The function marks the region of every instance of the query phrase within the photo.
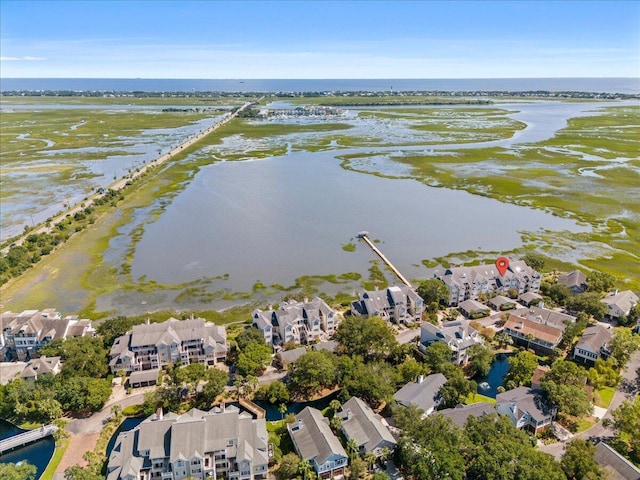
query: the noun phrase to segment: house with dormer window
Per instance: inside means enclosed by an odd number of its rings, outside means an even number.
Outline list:
[[[382,290],[364,291],[360,296],[359,300],[352,302],[351,308],[352,314],[362,316],[366,318],[377,316],[393,323],[402,323],[411,324],[421,320],[423,309],[423,300],[414,289],[404,285],[400,286],[395,285]]]

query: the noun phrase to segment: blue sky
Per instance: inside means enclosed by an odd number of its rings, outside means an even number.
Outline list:
[[[569,77],[640,77],[640,1],[500,1],[494,2],[472,1],[245,1],[44,1],[0,0],[0,76],[8,77],[189,78],[466,78]]]

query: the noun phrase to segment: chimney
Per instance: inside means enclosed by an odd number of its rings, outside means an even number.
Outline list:
[[[158,407],[156,411],[156,419],[158,420],[162,420],[163,418],[163,409],[162,407]]]
[[[223,413],[225,412],[225,402],[222,402],[220,406],[220,410],[222,414]]]
[[[272,311],[273,306],[271,305],[273,304],[269,304],[268,307],[269,311]]]
[[[540,301],[538,305],[540,309],[544,308],[544,301]]]
[[[524,326],[524,324],[521,320],[518,324],[517,328],[522,329]]]
[[[423,383],[424,379],[424,375],[420,374],[422,375],[418,375],[417,379],[417,383],[419,384]]]
[[[297,428],[299,430],[301,430],[303,426],[303,424],[302,420],[299,419],[298,421]]]
[[[147,317],[146,322],[147,325],[151,324],[150,323],[150,319],[151,318]]]
[[[352,416],[352,412],[349,408],[346,413],[347,413],[346,419],[349,420],[350,420]]]

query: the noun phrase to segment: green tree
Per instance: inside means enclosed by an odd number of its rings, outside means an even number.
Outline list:
[[[133,326],[142,322],[142,320],[137,320],[123,316],[119,316],[114,318],[108,319],[103,321],[96,326],[96,331],[102,338],[104,347],[110,349],[116,339],[117,338],[127,333]]]
[[[547,295],[558,305],[565,306],[572,295],[570,288],[566,285],[557,283],[550,286]]]
[[[381,472],[375,472],[371,478],[373,480],[391,480],[391,478],[387,473]]]
[[[591,413],[592,407],[587,394],[584,388],[586,377],[586,372],[583,368],[572,362],[558,359],[553,364],[549,372],[547,372],[541,381],[541,385],[548,397],[554,404],[558,406],[559,411],[578,417]]]
[[[466,398],[469,394],[477,392],[477,386],[475,382],[467,380],[461,368],[453,366],[445,374],[447,381],[440,390],[442,397],[444,407],[454,407],[459,404],[463,403]]]
[[[263,342],[262,344],[256,343],[250,343],[245,348],[238,356],[237,367],[241,375],[261,375],[271,360],[272,349]]]
[[[640,348],[640,337],[633,334],[629,328],[622,327],[616,330],[616,334],[609,344],[609,348],[611,353],[611,357],[615,360],[619,368],[623,368],[633,353]]]
[[[504,387],[508,390],[524,385],[530,384],[534,372],[539,363],[536,355],[526,351],[522,351],[508,359],[509,367],[508,372],[504,380]]]
[[[566,305],[568,309],[577,312],[583,312],[598,319],[604,317],[608,310],[606,305],[601,302],[602,295],[600,293],[593,291],[589,291],[574,296],[568,299]]]
[[[398,458],[404,472],[412,477],[426,480],[447,478],[455,480],[463,480],[465,476],[465,459],[462,452],[466,450],[466,441],[461,430],[449,419],[437,414],[432,414],[411,427],[411,433],[402,436],[398,445]]]
[[[566,327],[563,333],[561,344],[563,348],[571,347],[574,341],[577,337],[581,336],[584,331],[588,325],[588,322],[584,315],[580,315],[581,318],[576,320],[575,322],[566,321]]]
[[[621,379],[621,375],[615,363],[614,359],[610,358],[606,360],[602,359],[596,360],[594,367],[588,370],[587,372],[589,383],[597,389],[599,389],[606,386],[613,387],[617,386]]]
[[[425,311],[432,313],[434,313],[440,309],[440,307],[447,304],[449,297],[449,292],[447,287],[441,280],[434,278],[429,278],[420,283],[417,288],[417,292],[424,301]]]
[[[283,403],[289,401],[290,395],[288,390],[285,384],[281,381],[277,380],[269,384],[261,386],[256,394],[256,397],[262,399],[267,400],[270,404]]]
[[[288,409],[286,404],[285,403],[281,403],[278,409],[281,415],[281,418],[284,419],[284,415]]]
[[[508,346],[513,344],[513,341],[510,335],[505,332],[499,332],[494,336],[494,340],[497,344],[499,348],[503,349],[507,347]]]
[[[636,458],[640,458],[640,435],[637,433],[640,432],[640,396],[636,395],[634,400],[624,401],[617,409],[612,412],[613,420],[613,426],[616,431],[618,440],[627,444],[628,449],[633,453]]]
[[[477,375],[483,376],[487,375],[491,368],[494,358],[494,353],[488,348],[481,344],[474,344],[467,350],[470,357],[469,365],[471,377]]]
[[[413,357],[407,357],[404,362],[397,367],[400,383],[405,384],[411,381],[415,381],[419,375],[425,373],[424,365],[415,360]]]
[[[587,281],[588,291],[593,292],[605,293],[610,291],[614,288],[616,283],[616,279],[612,276],[608,274],[602,272],[596,271],[592,271],[587,276]]]
[[[216,398],[223,393],[227,384],[228,384],[229,378],[227,373],[217,368],[213,368],[208,370],[205,376],[206,382],[203,386],[200,395],[200,402],[208,406],[215,402]]]
[[[396,371],[392,366],[385,362],[381,361],[370,362],[365,364],[357,357],[354,367],[349,372],[345,374],[341,381],[341,385],[350,395],[359,397],[374,407],[380,405],[382,402],[391,400],[395,391],[398,377]]]
[[[349,355],[355,355],[362,356],[365,360],[374,359],[385,359],[392,353],[397,344],[395,337],[385,321],[379,317],[373,317],[366,319],[360,316],[352,316],[346,318],[339,326],[334,336],[336,340],[340,343],[341,350]]]
[[[0,477],[4,480],[34,480],[38,471],[35,466],[25,461],[19,464],[11,463],[0,463]]]
[[[336,373],[332,354],[322,351],[309,351],[300,357],[297,361],[292,364],[291,369],[290,378],[293,389],[302,395],[312,395],[323,389],[334,385],[336,381]]]
[[[541,255],[537,253],[533,252],[527,252],[521,259],[530,267],[539,272],[544,268],[545,262],[545,258]]]
[[[351,459],[349,467],[350,467],[350,474],[349,478],[353,480],[358,479],[364,478],[365,474],[366,474],[367,466],[366,462],[359,457],[354,457],[356,458]]]
[[[63,363],[61,375],[69,377],[87,377],[98,378],[106,376],[108,372],[108,351],[104,346],[102,339],[95,337],[73,337],[63,340],[57,340],[46,346],[42,349],[40,353],[47,356],[60,356]]]
[[[451,364],[452,353],[448,345],[443,342],[436,341],[432,343],[426,348],[425,355],[425,359],[426,363],[432,372],[440,373],[446,370]]]
[[[301,461],[300,457],[294,453],[288,453],[282,457],[280,461],[277,469],[276,474],[279,480],[289,480],[295,477],[299,470],[299,466]]]
[[[111,394],[111,386],[108,381],[104,379],[84,377],[78,377],[66,378],[58,375],[55,384],[56,400],[58,400],[65,411],[84,411],[86,410],[94,412],[100,410],[105,404]]]
[[[311,465],[309,461],[305,459],[304,459],[300,461],[298,465],[298,469],[297,473],[301,474],[304,480],[310,479],[313,471]]]
[[[602,478],[600,469],[595,459],[595,446],[589,442],[581,439],[574,439],[566,444],[564,454],[561,460],[561,465],[564,472],[569,480],[584,480],[582,479],[594,480]]]
[[[248,345],[255,343],[262,345],[266,345],[263,334],[258,329],[251,326],[245,329],[237,336],[235,340],[238,347],[241,351],[244,351]]]

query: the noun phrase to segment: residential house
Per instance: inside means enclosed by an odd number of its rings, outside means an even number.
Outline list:
[[[382,453],[383,449],[394,450],[397,443],[389,430],[386,422],[381,416],[377,414],[362,400],[356,397],[353,397],[345,402],[337,416],[342,419],[341,429],[347,440],[354,440],[358,446],[358,451],[361,456],[372,451],[378,458]]]
[[[490,314],[490,308],[475,300],[468,299],[460,302],[458,306],[458,310],[467,318],[479,318],[487,316]]]
[[[488,305],[493,309],[497,311],[503,311],[515,309],[517,305],[515,301],[509,298],[505,297],[501,295],[499,295],[492,298],[488,301]]]
[[[423,309],[423,299],[419,296],[415,290],[407,286],[392,286],[383,290],[365,291],[361,294],[359,300],[352,302],[351,309],[353,315],[360,315],[366,318],[377,316],[393,323],[403,323],[410,324],[421,320]]]
[[[26,380],[37,380],[39,376],[50,375],[56,375],[61,372],[62,365],[60,356],[50,357],[43,356],[36,359],[33,359],[28,362],[24,369],[20,374],[20,377]]]
[[[312,341],[325,339],[333,335],[338,323],[338,318],[336,312],[328,306],[326,302],[317,296],[311,302],[306,299],[302,302],[292,300],[280,304],[279,309],[274,310],[270,307],[267,311],[257,309],[252,312],[252,325],[262,332],[266,343],[273,347],[279,347],[288,342],[301,343],[307,343]]]
[[[533,348],[550,354],[559,344],[562,339],[563,330],[551,325],[535,320],[530,320],[511,314],[503,327],[503,331],[512,337],[517,344],[524,345],[528,348]]]
[[[496,398],[496,409],[498,414],[508,416],[516,427],[520,429],[525,429],[532,433],[536,434],[550,426],[556,413],[555,409],[545,403],[542,390],[533,390],[527,387],[520,387],[498,394]]]
[[[570,289],[573,294],[577,294],[585,292],[587,289],[587,278],[586,274],[579,270],[574,270],[574,271],[564,274],[559,275],[557,279],[557,283],[566,286]]]
[[[46,309],[44,310],[26,310],[20,313],[15,313],[8,311],[0,315],[0,361],[17,359],[21,361],[37,358],[39,349],[54,340],[63,339],[70,337],[93,336],[95,333],[90,320],[80,319],[76,316],[68,316],[63,318],[61,314],[54,309]]]
[[[161,323],[148,323],[134,326],[131,331],[115,340],[110,352],[110,370],[115,373],[122,369],[129,373],[136,371],[159,369],[169,364],[175,364],[179,362],[185,365],[193,363],[200,363],[212,365],[225,360],[229,349],[224,326],[217,326],[200,318],[193,318],[185,320],[170,319]]]
[[[494,264],[465,267],[454,267],[441,271],[436,271],[434,276],[444,282],[449,291],[448,306],[456,306],[466,300],[480,300],[480,295],[507,294],[511,288],[520,295],[529,292],[536,292],[540,289],[541,275],[522,261],[510,261],[509,266],[502,276]]]
[[[407,407],[411,405],[415,405],[424,412],[423,417],[430,415],[442,402],[442,397],[440,390],[447,381],[446,377],[442,373],[430,375],[425,378],[421,375],[416,382],[409,382],[394,394],[394,398],[398,404]]]
[[[306,347],[300,347],[295,349],[289,350],[280,350],[276,355],[277,362],[279,363],[281,369],[286,369],[290,365],[296,362],[300,357],[304,355],[307,351]]]
[[[532,321],[549,325],[564,331],[568,325],[576,322],[576,317],[559,311],[544,308],[544,303],[542,303],[537,306],[520,307],[510,312],[510,314]]]
[[[632,308],[634,308],[637,304],[640,297],[630,290],[626,290],[620,292],[616,291],[611,293],[603,298],[601,301],[607,305],[608,309],[607,313],[605,317],[612,320],[616,320],[622,316],[628,316]]]
[[[268,471],[268,438],[265,419],[253,419],[251,415],[232,406],[213,409],[209,412],[193,409],[182,415],[171,413],[162,416],[161,411],[145,420],[132,430],[118,435],[107,465],[107,480],[168,480],[221,478],[243,480],[266,480]]]
[[[589,325],[584,331],[580,339],[575,346],[574,351],[574,359],[585,363],[592,364],[599,358],[607,359],[610,355],[609,346],[609,342],[613,339],[614,335],[610,327],[606,327],[599,325]]]
[[[296,451],[301,458],[308,461],[320,478],[325,479],[345,475],[345,469],[348,464],[348,457],[346,452],[338,439],[331,430],[328,419],[317,409],[310,407],[306,407],[295,416],[297,421],[287,425],[288,430]]]
[[[523,294],[519,295],[518,299],[520,303],[526,307],[537,306],[541,302],[543,298],[540,294],[531,291]]]
[[[478,418],[488,415],[495,414],[496,410],[493,404],[486,402],[481,402],[469,405],[458,405],[455,407],[441,410],[437,413],[452,420],[459,428],[464,428],[468,418],[472,416]]]
[[[631,462],[621,455],[614,449],[604,442],[600,441],[595,446],[595,452],[594,459],[604,472],[606,480],[640,480],[640,469]]]
[[[452,352],[452,362],[459,365],[468,362],[468,350],[472,345],[484,343],[480,333],[470,326],[470,321],[466,320],[457,321],[446,322],[439,326],[426,322],[421,323],[420,350],[424,352],[430,344],[437,341],[442,342],[448,345]]]
[[[135,371],[130,374],[128,381],[128,385],[132,388],[138,388],[148,386],[152,386],[157,384],[161,370],[159,369],[155,369],[153,370],[145,370]]]

